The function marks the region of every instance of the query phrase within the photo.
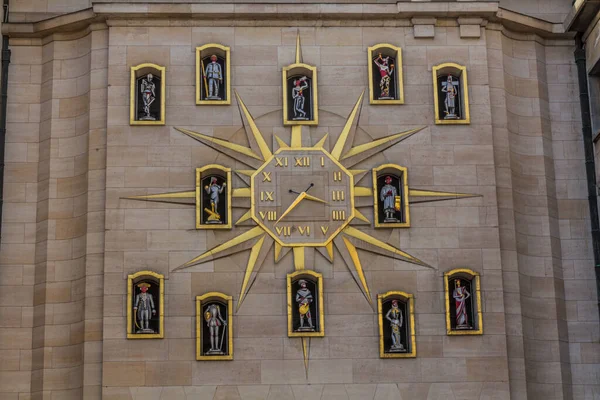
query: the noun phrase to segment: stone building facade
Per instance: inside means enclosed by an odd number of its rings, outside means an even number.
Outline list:
[[[0,399],[464,399],[600,399],[600,328],[589,220],[574,37],[562,24],[572,10],[570,0],[314,2],[172,2],[65,0],[11,0],[9,17],[1,30],[11,38],[0,269]],[[361,104],[354,141],[358,146],[414,127],[424,130],[359,164],[365,171],[389,162],[407,166],[411,188],[472,193],[480,197],[410,205],[411,227],[381,230],[362,224],[356,228],[425,261],[432,269],[364,251],[359,252],[372,298],[391,290],[414,294],[416,358],[380,359],[377,313],[369,304],[337,250],[332,263],[312,248],[305,252],[305,267],[323,274],[325,335],[310,339],[309,357],[304,354],[303,341],[287,335],[286,276],[295,269],[291,252],[275,264],[273,249],[268,253],[242,306],[234,310],[233,361],[196,361],[196,296],[219,291],[239,300],[250,251],[239,251],[207,263],[173,271],[198,255],[247,231],[250,225],[221,231],[195,229],[195,208],[188,205],[129,200],[125,197],[191,190],[195,185],[195,168],[215,163],[240,171],[245,165],[173,129],[182,128],[246,146],[246,122],[233,90],[239,94],[271,149],[277,149],[277,137],[290,144],[293,129],[282,124],[282,68],[294,62],[299,35],[303,61],[318,68],[319,125],[302,128],[302,143],[311,147],[327,133],[324,147],[333,148],[348,117],[368,82],[367,47],[386,42],[401,48],[405,99],[402,105]],[[127,277],[145,269],[164,275],[164,339],[132,340],[127,338]],[[445,319],[444,271],[467,267],[481,276],[482,335],[448,336]],[[166,124],[156,126],[130,126],[130,68],[144,62],[166,66]],[[195,105],[196,47],[215,42],[231,48],[231,105]],[[450,61],[467,67],[470,125],[435,124],[432,67]],[[244,211],[234,209],[234,223]]]

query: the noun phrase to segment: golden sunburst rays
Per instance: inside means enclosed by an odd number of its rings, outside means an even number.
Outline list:
[[[175,269],[177,271],[244,251],[250,252],[238,299],[237,310],[241,305],[253,284],[268,253],[273,248],[275,263],[279,262],[293,248],[295,270],[307,268],[305,264],[305,252],[308,247],[295,247],[282,245],[267,231],[254,222],[251,207],[252,175],[265,163],[270,161],[273,155],[253,117],[237,92],[236,93],[240,115],[250,146],[241,145],[182,128],[175,129],[193,139],[250,167],[234,171],[246,187],[232,188],[232,207],[243,209],[240,217],[234,222],[239,229],[251,228],[206,251]],[[315,248],[324,258],[333,263],[335,247],[367,300],[373,307],[373,299],[359,255],[359,250],[384,256],[424,267],[431,268],[427,263],[388,243],[382,241],[364,231],[353,227],[357,225],[369,225],[373,223],[357,208],[368,206],[364,204],[355,206],[352,220],[339,233],[323,246]],[[331,151],[331,156],[342,164],[353,175],[355,198],[364,200],[373,199],[373,188],[355,185],[370,171],[351,168],[362,161],[414,135],[424,128],[409,129],[365,144],[352,147],[364,96],[364,90],[351,111]],[[409,189],[409,204],[473,197],[478,195],[464,193]],[[128,197],[126,199],[178,203],[195,205],[196,191],[180,191]],[[279,149],[302,148],[302,127],[293,125],[289,144],[275,135]],[[327,151],[324,147],[327,134],[312,147]],[[303,342],[303,350],[308,352],[308,342]],[[368,205],[373,208],[372,200]]]

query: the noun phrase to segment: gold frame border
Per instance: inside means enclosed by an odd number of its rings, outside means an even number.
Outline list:
[[[307,270],[303,269],[287,274],[287,310],[288,332],[288,337],[325,337],[324,312],[323,280],[322,274],[311,270]],[[292,313],[292,279],[303,275],[307,275],[317,279],[319,300],[318,310],[319,308],[319,318],[320,332],[293,332]]]
[[[196,58],[195,70],[196,82],[196,105],[231,105],[231,88],[230,47],[215,43],[209,43],[195,48]],[[219,49],[225,52],[226,60],[225,66],[227,79],[226,82],[226,100],[201,100],[200,91],[201,93],[201,85],[200,60],[201,52],[205,50],[209,50],[213,48]]]
[[[232,176],[231,169],[218,164],[209,164],[196,169],[196,185],[195,192],[196,206],[195,204],[196,212],[196,229],[214,230],[221,229],[232,229]],[[201,188],[202,173],[210,169],[215,169],[223,171],[226,175],[227,183],[227,217],[228,223],[219,225],[217,224],[201,224],[202,203],[201,198],[202,186]]]
[[[468,87],[467,70],[466,66],[450,62],[436,65],[432,67],[433,86],[434,94],[435,120],[435,124],[439,125],[466,124],[470,124],[470,119],[469,98]],[[465,118],[458,120],[443,120],[439,118],[439,103],[437,88],[437,79],[438,75],[437,72],[444,68],[453,68],[460,71],[461,81],[461,88],[464,94],[463,99],[464,99],[463,106],[464,106]]]
[[[164,275],[148,270],[144,270],[128,275],[127,283],[127,339],[160,339],[164,338]],[[160,333],[150,334],[138,334],[132,333],[132,319],[133,295],[132,288],[135,278],[144,277],[146,276],[158,279],[160,288],[159,289],[159,327]]]
[[[377,295],[378,309],[379,348],[379,352],[380,358],[415,358],[417,349],[416,344],[416,338],[414,316],[414,295],[399,291],[389,291],[385,293]],[[384,353],[383,325],[382,302],[391,297],[400,297],[404,301],[408,301],[409,305],[411,341],[410,340],[411,349],[410,353]]]
[[[369,88],[369,100],[370,104],[404,104],[403,74],[402,55],[402,50],[401,48],[388,43],[381,43],[368,47],[368,66]],[[385,48],[395,51],[396,55],[396,67],[400,66],[397,69],[399,78],[398,81],[398,89],[399,99],[395,100],[374,100],[373,75],[373,61],[372,59],[374,51]]]
[[[318,90],[317,67],[302,63],[295,63],[282,68],[283,108],[283,126],[298,125],[312,125],[314,126],[318,125]],[[286,96],[288,88],[287,82],[288,72],[295,68],[302,68],[311,71],[313,86],[313,107],[314,119],[311,121],[295,121],[287,119],[287,96]]]
[[[165,125],[166,119],[165,109],[166,99],[166,67],[151,63],[143,63],[131,67],[130,72],[130,125]],[[136,72],[143,68],[152,68],[159,72],[161,76],[161,107],[160,105],[161,113],[161,119],[157,121],[140,121],[135,119],[135,99],[136,89],[135,85],[136,77]]]
[[[233,317],[232,296],[229,296],[220,292],[209,292],[200,296],[196,296],[196,361],[210,361],[233,360],[234,349],[233,344]],[[201,313],[202,307],[202,302],[211,299],[219,299],[226,302],[228,308],[227,312],[228,330],[228,345],[229,355],[207,356],[202,355],[201,347],[202,339],[202,332],[201,325],[202,317]]]
[[[389,163],[387,164],[383,164],[378,167],[372,169],[372,175],[373,183],[372,181],[374,201],[374,228],[406,228],[410,227],[409,195],[408,176],[408,168],[395,164]],[[406,222],[402,223],[379,223],[378,216],[379,194],[377,188],[377,173],[382,170],[388,168],[393,168],[403,172],[404,176],[403,194],[405,199],[404,210],[406,218]]]
[[[282,247],[325,247],[355,218],[355,193],[354,178],[352,174],[337,160],[327,151],[321,147],[298,147],[296,148],[280,148],[269,158],[252,174],[250,182],[251,202],[251,218],[270,236]],[[256,202],[255,189],[253,185],[255,179],[268,164],[280,153],[286,151],[296,151],[294,150],[314,151],[318,151],[323,153],[327,156],[349,177],[350,183],[350,205],[351,211],[345,223],[340,226],[337,230],[332,232],[331,236],[325,242],[319,243],[285,243],[270,229],[266,227],[256,215]]]
[[[447,335],[483,335],[483,330],[482,308],[481,297],[480,274],[470,269],[464,268],[457,268],[444,273],[445,312],[446,316],[446,321]],[[451,330],[450,311],[449,286],[449,280],[454,278],[455,275],[461,275],[459,274],[470,275],[475,282],[475,287],[477,306],[476,304],[477,316],[475,320],[477,324],[476,329],[472,330]]]

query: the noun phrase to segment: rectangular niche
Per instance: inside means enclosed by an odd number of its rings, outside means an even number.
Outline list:
[[[446,326],[448,335],[479,335],[483,334],[483,327],[481,303],[480,276],[477,272],[466,268],[458,268],[444,273],[445,304],[446,306]]]
[[[196,169],[196,229],[231,229],[232,225],[232,207],[231,200],[232,196],[231,173],[231,169],[215,164],[212,164]]]
[[[399,291],[391,291],[384,294],[378,294],[378,317],[380,358],[412,358],[416,357],[416,339],[414,317],[414,295]]]
[[[127,286],[127,339],[155,339],[164,337],[164,275],[150,271],[141,271],[128,275]]]
[[[210,292],[196,298],[196,359],[206,361],[233,360],[233,320],[232,297],[222,293],[216,292]]]
[[[288,337],[324,337],[323,279],[321,274],[310,270],[300,270],[287,275],[287,303],[288,325]]]
[[[434,95],[435,121],[436,124],[470,124],[470,118],[467,73],[466,67],[455,63],[444,63],[432,67]]]
[[[130,125],[165,125],[166,76],[165,73],[165,67],[150,63],[146,63],[131,67],[130,88]]]
[[[231,85],[230,62],[230,48],[216,43],[211,43],[196,48],[196,105],[227,105],[231,104]]]
[[[403,78],[402,55],[401,48],[387,43],[382,43],[368,48],[368,67],[369,89],[369,96],[370,104],[404,104]]]
[[[318,96],[317,73],[317,68],[303,63],[295,63],[283,68],[283,125],[318,125]]]

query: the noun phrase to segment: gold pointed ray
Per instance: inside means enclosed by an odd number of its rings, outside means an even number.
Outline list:
[[[275,263],[279,262],[291,249],[291,247],[284,247],[278,243],[276,242],[275,241],[274,258]]]
[[[294,148],[298,148],[302,147],[302,126],[300,125],[294,125],[293,127],[292,125],[291,138],[291,147]]]
[[[367,187],[363,187],[355,186],[354,189],[354,193],[355,197],[366,197],[371,196],[373,195],[373,191],[372,188]]]
[[[350,135],[351,130],[354,124],[355,118],[361,113],[359,112],[365,92],[364,89],[350,114],[340,135],[331,153],[332,156],[337,160],[339,160]]]
[[[333,262],[334,253],[333,252],[333,243],[331,240],[325,247],[329,256],[331,261]]]
[[[206,251],[200,255],[173,270],[175,271],[208,261],[222,252],[232,248],[245,242],[254,239],[259,236],[266,232],[260,227],[255,227],[237,236],[226,242]]]
[[[344,234],[360,241],[355,245],[364,250],[376,253],[387,257],[396,258],[411,263],[430,268],[434,268],[433,267],[413,256],[372,236],[365,233],[351,226],[347,226],[342,232]]]
[[[374,155],[379,153],[403,140],[408,138],[425,128],[421,127],[419,128],[413,129],[395,134],[367,143],[353,147],[346,153],[343,156],[340,161],[347,169]]]
[[[194,199],[194,203],[185,203],[188,204],[195,204],[196,191],[181,191],[179,192],[175,192],[165,193],[146,195],[142,195],[123,197],[123,199],[138,200],[143,200],[159,202],[173,202],[171,200]]]
[[[343,240],[346,247],[351,258],[358,276],[363,287],[365,291],[365,294],[370,304],[372,302],[370,292],[366,280],[362,266],[356,248],[347,238],[343,237]]]
[[[251,210],[249,210],[241,216],[235,223],[235,225],[238,225],[250,219],[251,219]]]
[[[328,133],[327,133],[312,147],[315,148],[323,148],[325,142],[328,136]]]
[[[308,366],[309,362],[310,344],[310,337],[303,337],[301,339],[302,341],[302,345],[304,361],[305,371],[306,377],[308,380]]]
[[[297,33],[296,44],[295,63],[297,64],[302,62],[302,55],[301,46],[300,35],[298,31]]]
[[[371,222],[367,217],[362,214],[359,210],[355,208],[354,211],[355,220],[356,219],[358,219],[366,223],[370,224]]]
[[[266,233],[252,246],[252,247],[246,269],[236,310],[236,313],[239,309],[244,300],[247,293],[255,279],[256,274],[254,274],[254,279],[251,279],[259,257],[259,255],[265,242]],[[271,238],[270,244],[271,246],[273,242]]]
[[[333,255],[334,257],[333,250],[333,243],[331,240],[329,243],[322,247],[316,247],[315,249],[326,259],[331,263],[333,263]]]
[[[289,146],[280,138],[276,135],[274,135],[277,142],[279,146],[279,148],[289,148]]]
[[[243,102],[236,90],[235,92],[238,102],[238,103],[245,116],[251,131],[253,138],[257,145],[262,155],[262,159],[265,160],[272,156],[272,153],[265,141],[252,116]]]
[[[305,248],[303,247],[294,247],[293,249],[294,263],[295,270],[304,270],[305,268]]]
[[[250,148],[233,143],[220,139],[212,137],[185,129],[176,127],[175,129],[184,134],[212,148],[245,164],[251,167],[258,169],[263,164],[263,159],[255,153]]]
[[[479,197],[483,196],[479,194],[474,194],[454,192],[435,191],[431,190],[425,190],[411,189],[409,188],[409,202],[410,204],[431,202],[455,199],[461,199]],[[414,200],[410,199],[412,197],[423,197],[428,199],[420,200]]]
[[[367,300],[372,308],[373,306],[361,263],[355,246],[347,239],[340,235],[339,235],[333,239],[333,241],[349,271],[352,277]]]
[[[234,188],[232,192],[232,197],[237,198],[250,198],[251,196],[251,189],[249,188]]]

